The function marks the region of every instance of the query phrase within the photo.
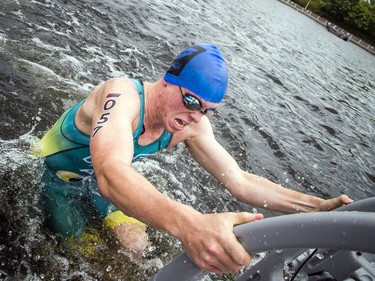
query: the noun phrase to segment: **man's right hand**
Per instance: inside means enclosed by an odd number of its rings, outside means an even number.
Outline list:
[[[252,260],[250,256],[238,241],[233,232],[234,226],[240,224],[262,219],[263,214],[254,214],[244,212],[240,213],[199,214],[198,218],[194,217],[194,221],[190,226],[186,226],[182,234],[179,238],[182,242],[188,255],[196,265],[206,271],[218,273],[238,272],[244,265],[248,265]]]

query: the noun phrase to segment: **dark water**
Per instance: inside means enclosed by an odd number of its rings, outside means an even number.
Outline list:
[[[357,200],[375,195],[375,128],[375,59],[371,54],[326,32],[323,27],[275,0],[252,1],[236,0],[230,2],[212,1],[70,1],[58,0],[42,1],[0,0],[0,7],[0,158],[0,280],[144,280],[182,250],[180,244],[166,234],[150,229],[153,244],[141,260],[122,250],[107,233],[102,233],[103,241],[95,245],[95,254],[82,253],[76,249],[68,249],[44,227],[45,214],[40,196],[41,161],[28,154],[28,147],[49,128],[63,111],[86,96],[93,87],[110,77],[127,76],[151,81],[160,77],[176,54],[184,47],[197,42],[212,42],[218,45],[226,58],[230,76],[229,90],[218,115],[212,119],[218,140],[234,155],[243,168],[268,178],[290,188],[323,197],[330,197],[345,193]],[[219,187],[218,183],[191,161],[181,144],[176,150],[163,153],[146,162],[137,164],[136,168],[150,179],[163,192],[204,212],[235,210],[253,211],[253,207],[237,202]],[[231,276],[211,277],[216,280],[230,280]],[[259,209],[269,217],[275,213]]]

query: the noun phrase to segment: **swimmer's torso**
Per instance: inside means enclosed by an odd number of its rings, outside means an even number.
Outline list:
[[[69,181],[78,181],[86,176],[90,176],[94,174],[90,151],[90,137],[85,123],[91,123],[91,117],[83,111],[78,110],[86,100],[83,100],[64,113],[50,130],[46,134],[42,139],[42,147],[41,156],[45,158],[45,162],[46,166],[58,175],[61,179]],[[133,158],[133,162],[153,154],[169,145],[172,137],[171,133],[164,131],[160,137],[150,144],[144,146],[140,145],[138,140],[143,132],[144,112],[144,92],[141,84],[138,80],[133,80],[137,87],[140,98],[140,116],[138,125],[133,134],[134,153]],[[80,114],[78,119],[82,122],[75,123],[77,112]],[[80,131],[82,127],[85,132]],[[80,123],[84,125],[76,125]]]

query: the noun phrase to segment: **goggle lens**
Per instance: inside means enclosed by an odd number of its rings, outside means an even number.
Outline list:
[[[183,92],[181,87],[179,86],[180,91],[182,95],[183,101],[184,104],[187,109],[194,111],[198,111],[198,110],[203,114],[209,117],[210,116],[214,115],[215,109],[213,108],[208,108],[203,111],[201,102],[195,97],[194,96]]]

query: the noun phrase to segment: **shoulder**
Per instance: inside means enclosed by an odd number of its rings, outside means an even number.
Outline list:
[[[135,83],[130,79],[123,77],[109,79],[98,86],[91,92],[84,105],[89,108],[99,110],[110,100],[116,100],[116,102],[119,102],[133,106],[139,104],[139,96],[137,87]]]
[[[106,81],[93,90],[83,104],[82,104],[77,112],[75,120],[76,126],[83,132],[90,134],[93,120],[97,122],[101,120],[107,120],[110,114],[112,120],[116,115],[123,120],[127,119],[132,121],[137,119],[138,113],[137,108],[139,108],[140,102],[137,86],[135,84],[131,79],[125,78],[114,78]]]
[[[90,119],[97,123],[97,119],[104,115],[106,116],[111,115],[111,119],[114,120],[116,116],[124,120],[130,120],[131,122],[137,119],[139,114],[140,99],[137,87],[133,80],[123,77],[118,78],[113,78],[106,81],[94,89],[90,94],[80,109],[80,116],[89,116],[85,119]]]
[[[97,94],[101,97],[105,96],[104,97],[111,92],[113,93],[126,94],[138,94],[138,90],[136,85],[133,80],[124,77],[121,77],[117,78],[113,78],[106,81],[101,85],[96,88],[93,92],[97,92]]]

